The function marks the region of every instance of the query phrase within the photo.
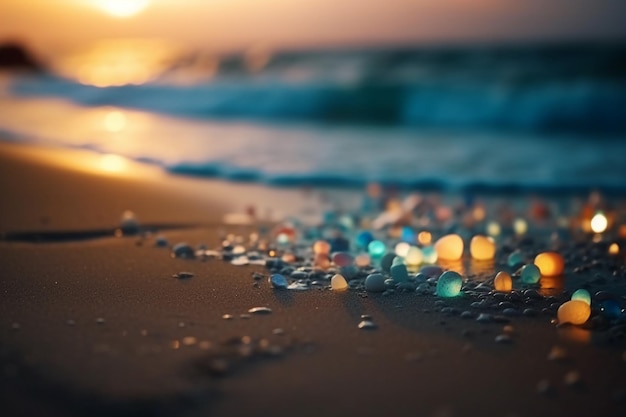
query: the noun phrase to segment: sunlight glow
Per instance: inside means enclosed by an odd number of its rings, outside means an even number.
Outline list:
[[[95,6],[112,16],[120,18],[127,18],[136,15],[145,9],[149,5],[149,0],[93,0]]]
[[[103,123],[106,130],[112,133],[120,132],[126,127],[127,121],[125,114],[123,112],[116,110],[108,112],[105,116]]]
[[[103,171],[110,173],[117,173],[125,171],[127,168],[127,163],[126,159],[118,155],[112,154],[104,154],[100,159],[99,164],[99,168]]]
[[[77,80],[81,83],[101,87],[118,86],[129,84],[142,84],[153,80],[163,73],[169,66],[183,55],[182,50],[172,43],[160,40],[140,39],[113,39],[109,40],[102,40],[61,58],[55,65],[57,71],[63,75]]]

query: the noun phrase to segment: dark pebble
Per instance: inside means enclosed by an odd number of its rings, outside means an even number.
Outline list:
[[[471,319],[475,317],[475,315],[470,311],[466,311],[468,310],[461,312],[460,317],[466,319]]]
[[[476,318],[476,321],[483,323],[489,323],[493,321],[493,317],[490,314],[482,313]]]
[[[528,289],[524,291],[523,295],[525,298],[536,299],[542,299],[543,297],[537,290],[533,289]]]
[[[510,317],[519,316],[520,314],[519,310],[518,310],[514,308],[507,308],[502,311],[503,316],[504,315]]]

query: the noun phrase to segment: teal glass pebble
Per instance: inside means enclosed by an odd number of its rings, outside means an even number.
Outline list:
[[[521,268],[521,279],[523,283],[528,284],[535,284],[539,282],[541,275],[539,268],[533,264],[528,264]]]
[[[392,266],[399,265],[405,265],[404,259],[402,257],[396,256],[393,258],[392,265]]]
[[[589,305],[591,304],[591,296],[589,292],[587,290],[583,289],[577,289],[572,295],[571,300],[577,300],[582,301]]]
[[[462,278],[460,274],[454,271],[445,271],[439,278],[437,282],[436,291],[437,296],[449,298],[450,297],[454,297],[459,296],[462,285]]]
[[[378,240],[374,240],[368,244],[368,250],[369,254],[373,257],[381,257],[385,252],[386,248],[384,243]]]
[[[398,264],[394,264],[390,269],[390,273],[395,282],[404,282],[408,280],[409,276],[408,277],[408,272],[406,267],[407,266],[402,263]]]
[[[524,263],[524,259],[523,255],[520,251],[516,250],[517,251],[514,251],[508,256],[507,263],[509,267],[514,267],[516,266]]]

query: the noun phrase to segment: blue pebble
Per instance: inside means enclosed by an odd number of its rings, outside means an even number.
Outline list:
[[[386,247],[384,243],[378,240],[372,240],[368,245],[368,251],[370,255],[374,258],[376,258],[381,257],[384,253],[386,249]]]
[[[401,236],[401,240],[408,243],[415,244],[416,240],[416,236],[414,230],[410,227],[406,226],[402,228]]]
[[[372,233],[368,231],[362,231],[358,233],[356,237],[355,242],[358,248],[362,249],[366,249],[370,243],[374,240],[374,237]]]
[[[175,258],[190,259],[195,258],[195,251],[189,244],[185,243],[177,243],[172,249],[171,256]]]
[[[605,300],[600,303],[602,314],[609,319],[614,320],[621,318],[623,311],[621,307],[619,302],[615,300]]]
[[[286,289],[288,286],[288,282],[286,278],[283,275],[279,274],[272,274],[269,279],[269,282],[272,287],[276,289]]]
[[[539,268],[533,264],[528,264],[522,267],[521,274],[521,279],[523,283],[530,284],[535,284],[539,282],[541,275]]]
[[[438,278],[436,290],[436,295],[442,297],[454,297],[459,296],[462,285],[462,279],[461,275],[454,271],[446,271]]]
[[[395,282],[402,282],[407,281],[409,277],[406,265],[402,264],[396,264],[390,267],[390,273]]]
[[[378,273],[374,273],[367,276],[364,283],[366,291],[373,292],[384,292],[387,288],[385,284],[385,279],[383,275]]]

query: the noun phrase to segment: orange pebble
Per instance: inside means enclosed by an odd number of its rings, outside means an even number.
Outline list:
[[[545,252],[538,254],[535,258],[534,263],[539,269],[542,275],[547,276],[556,276],[562,274],[564,269],[564,260],[562,256],[558,253],[554,252]]]
[[[494,282],[494,286],[496,291],[505,292],[510,292],[512,289],[512,279],[510,273],[503,271],[499,271],[495,277]]]
[[[455,234],[449,234],[438,239],[434,246],[437,253],[439,259],[448,260],[457,260],[461,258],[463,254],[464,246],[463,240],[459,235]]]
[[[489,260],[493,259],[495,255],[496,249],[495,243],[493,239],[489,237],[480,235],[475,235],[472,239],[470,243],[470,252],[473,259],[480,260]]]
[[[577,325],[584,324],[588,319],[590,317],[591,311],[590,305],[582,301],[576,300],[571,300],[561,305],[558,310],[558,319],[559,323],[571,323]]]

